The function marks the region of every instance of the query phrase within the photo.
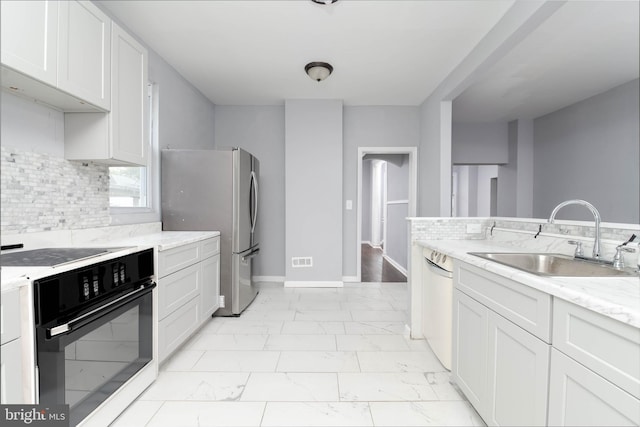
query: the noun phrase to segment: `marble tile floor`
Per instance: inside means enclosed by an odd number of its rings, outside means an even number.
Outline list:
[[[436,358],[425,341],[409,339],[406,326],[408,300],[407,283],[345,284],[345,288],[283,288],[282,284],[261,283],[259,296],[239,318],[214,318],[161,366],[158,379],[113,423],[112,427],[276,426],[484,426],[482,420],[450,380],[449,375]]]

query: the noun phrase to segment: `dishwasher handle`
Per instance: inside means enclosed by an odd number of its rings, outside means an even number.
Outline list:
[[[426,258],[424,258],[430,271],[435,274],[440,276],[443,277],[451,279],[453,278],[453,276],[452,272],[445,269],[441,267],[432,261],[425,257]]]

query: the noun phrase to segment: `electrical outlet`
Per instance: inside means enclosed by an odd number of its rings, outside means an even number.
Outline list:
[[[220,295],[219,298],[219,307],[221,308],[225,308],[225,297],[224,295]]]
[[[469,234],[477,234],[481,233],[482,227],[481,229],[481,224],[477,223],[473,223],[471,224],[467,224],[466,227],[466,233]]]

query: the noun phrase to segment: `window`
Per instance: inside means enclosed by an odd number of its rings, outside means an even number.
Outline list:
[[[109,199],[111,207],[124,207],[145,208],[149,208],[147,193],[148,184],[147,167],[109,167]]]
[[[159,180],[158,173],[159,153],[157,147],[157,127],[158,107],[157,84],[148,83],[148,116],[149,153],[147,167],[109,166],[109,195],[110,211],[113,224],[123,224],[159,220],[159,190]]]

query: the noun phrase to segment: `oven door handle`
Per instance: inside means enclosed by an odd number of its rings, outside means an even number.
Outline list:
[[[83,320],[92,317],[94,317],[98,314],[103,314],[100,312],[108,311],[112,308],[115,308],[135,299],[142,294],[150,292],[156,285],[153,282],[149,285],[143,285],[139,288],[135,290],[93,310],[75,318],[64,324],[56,326],[51,328],[47,328],[47,334],[50,338],[72,331],[78,323],[82,324],[89,323]]]

